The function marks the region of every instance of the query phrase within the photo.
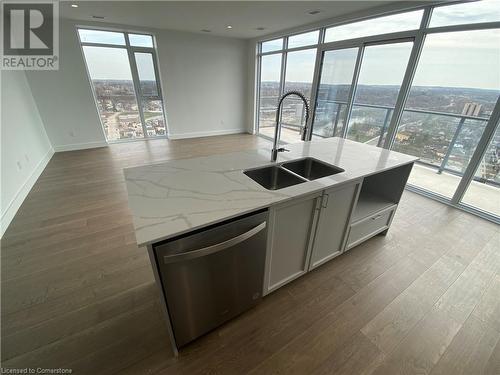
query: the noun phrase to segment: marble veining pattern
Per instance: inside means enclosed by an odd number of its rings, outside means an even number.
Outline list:
[[[311,156],[346,170],[342,173],[274,191],[268,190],[243,174],[243,170],[270,164],[270,152],[269,148],[170,161],[162,163],[124,169],[129,205],[132,212],[137,241],[139,246],[165,239],[211,224],[296,197],[317,191],[415,161],[415,157],[339,138],[329,138],[324,140],[292,144],[285,146],[291,152],[279,153],[278,162]]]

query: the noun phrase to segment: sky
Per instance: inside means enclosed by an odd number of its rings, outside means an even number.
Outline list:
[[[89,72],[92,79],[127,80],[132,80],[131,71],[127,52],[125,48],[125,43],[124,34],[119,32],[112,32],[96,30],[79,29],[79,33],[81,41],[96,42],[111,44],[124,47],[118,48],[87,46],[83,46],[84,54]],[[152,55],[148,53],[139,53],[135,52],[135,58],[140,80],[155,80],[155,75],[153,65]],[[144,45],[144,38],[148,38],[148,36],[129,34],[131,45]],[[136,41],[141,44],[133,44],[133,37],[136,37]]]
[[[84,53],[90,75],[92,79],[125,80],[132,80],[131,70],[126,49],[118,48],[112,48],[88,46],[83,46]],[[135,57],[140,80],[155,80],[155,76],[151,54],[147,53],[136,53]]]
[[[500,90],[500,29],[492,29],[434,34],[427,35],[422,54],[419,61],[413,84],[422,86],[468,87]],[[366,47],[361,71],[362,83],[372,85],[389,85],[400,84],[409,56],[410,43],[399,43],[393,46]],[[490,0],[435,8],[430,26],[438,26],[469,23],[500,21],[500,0]],[[422,10],[403,14],[385,17],[383,21],[375,19],[332,28],[327,31],[325,39],[331,41],[397,31],[401,31],[401,26],[419,25]],[[328,83],[349,83],[352,77],[352,70],[356,57],[356,53],[349,53],[344,54],[327,52],[323,62],[325,72],[321,82]],[[312,82],[316,48],[305,52],[288,52],[286,77],[286,81],[303,82]],[[280,58],[267,56],[262,62],[262,80],[267,81],[276,80],[279,75]],[[357,48],[350,51],[357,52]]]
[[[419,61],[413,85],[428,86],[465,87],[491,89],[500,89],[500,29],[492,30],[470,31],[428,35],[425,42],[423,51]],[[399,43],[393,46],[389,45],[366,47],[361,70],[364,84],[379,85],[389,85],[400,84],[408,61],[411,43]],[[352,68],[349,74],[344,67],[354,65],[357,53],[357,47],[345,50],[355,52],[342,54],[331,51],[327,51],[323,62],[325,74],[322,83],[348,83],[352,77]],[[288,53],[286,77],[286,81],[303,82],[312,82],[315,61],[316,49]],[[264,57],[262,68],[262,80],[269,81],[279,79],[280,57],[277,55]],[[337,72],[336,76],[344,74],[344,81],[334,81],[330,79],[336,69],[342,72]]]

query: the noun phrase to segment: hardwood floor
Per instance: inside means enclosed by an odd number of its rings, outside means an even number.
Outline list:
[[[6,232],[1,244],[1,299],[2,367],[69,368],[79,374],[313,374],[465,374],[500,374],[500,235],[499,226],[406,191],[388,235],[375,237],[266,297],[257,307],[184,348],[179,358],[172,357],[158,301],[158,294],[146,251],[136,245],[127,204],[122,168],[159,161],[262,147],[268,142],[248,134],[177,141],[160,140],[112,145],[106,148],[55,154]]]

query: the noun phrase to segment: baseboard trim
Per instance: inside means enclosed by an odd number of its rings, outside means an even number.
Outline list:
[[[247,133],[246,129],[239,128],[237,129],[233,129],[217,130],[201,132],[180,133],[174,134],[169,134],[167,138],[174,140],[180,139],[195,138],[211,136],[218,136],[223,135],[238,134]]]
[[[0,239],[4,234],[11,222],[21,205],[40,176],[49,162],[55,151],[52,147],[51,147],[43,158],[39,162],[31,174],[24,183],[19,189],[14,197],[8,205],[5,211],[2,215],[0,221]]]
[[[64,145],[54,146],[54,151],[57,152],[72,151],[85,149],[89,149],[103,147],[107,147],[108,143],[104,141],[99,141],[97,142],[90,142],[86,143],[70,144]]]

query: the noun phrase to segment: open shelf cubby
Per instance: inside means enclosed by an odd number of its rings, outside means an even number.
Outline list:
[[[368,192],[364,192],[359,196],[355,211],[353,212],[352,222],[356,222],[374,214],[375,213],[394,205],[395,203],[386,199],[383,197]]]
[[[384,209],[399,203],[402,194],[411,170],[412,164],[409,164],[369,176],[364,178],[357,202],[352,216],[351,223],[357,222],[374,214]]]

